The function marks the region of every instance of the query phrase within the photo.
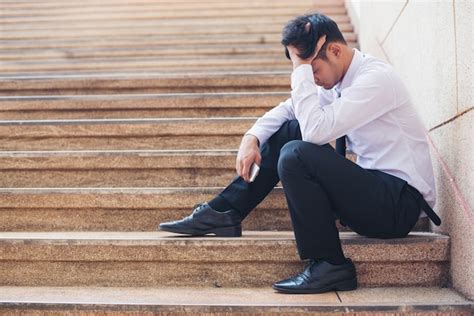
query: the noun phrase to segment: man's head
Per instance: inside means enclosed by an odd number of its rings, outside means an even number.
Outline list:
[[[294,46],[299,52],[298,56],[304,60],[314,55],[317,42],[322,36],[326,35],[326,40],[315,59],[311,63],[316,84],[322,86],[326,89],[330,89],[342,79],[349,65],[352,58],[352,50],[348,46],[336,23],[325,15],[316,13],[300,16],[290,21],[283,29],[281,42],[285,47],[285,53],[288,59],[290,58],[287,46]]]

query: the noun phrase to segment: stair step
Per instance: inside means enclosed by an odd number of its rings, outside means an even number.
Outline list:
[[[17,75],[23,73],[28,74],[59,73],[57,74],[72,72],[76,73],[99,72],[128,71],[130,72],[147,70],[151,71],[172,72],[177,73],[182,72],[210,70],[211,71],[230,71],[245,70],[249,71],[256,70],[287,71],[291,70],[291,66],[290,61],[279,56],[260,56],[249,58],[246,56],[216,56],[211,59],[207,57],[196,58],[173,57],[161,58],[151,57],[129,58],[125,57],[121,58],[105,58],[88,61],[72,60],[64,62],[60,61],[18,61],[5,63],[2,67],[4,75]]]
[[[43,15],[71,13],[87,13],[96,12],[99,10],[107,10],[107,12],[122,12],[155,10],[176,12],[176,9],[189,10],[191,3],[180,3],[163,1],[157,2],[148,1],[144,2],[134,1],[108,3],[98,2],[89,3],[78,6],[73,3],[50,3],[44,2],[27,4],[25,3],[3,3],[4,7],[3,10],[10,16],[24,14],[24,16],[33,15],[32,9],[36,15]],[[292,1],[291,4],[287,2],[269,1],[263,1],[259,0],[249,2],[244,1],[234,2],[227,2],[205,1],[192,3],[192,9],[197,10],[213,8],[214,9],[231,9],[235,10],[244,9],[251,9],[258,10],[272,8],[298,8],[306,11],[311,4],[313,8],[325,13],[345,13],[346,10],[342,2],[333,1],[325,4],[318,1],[315,3],[307,0],[301,1]]]
[[[53,120],[22,120],[0,121],[0,135],[2,139],[1,150],[68,150],[87,149],[91,150],[146,149],[238,149],[243,134],[255,123],[256,118],[174,118],[151,119],[101,119]]]
[[[296,14],[309,8],[312,3],[308,1],[292,4],[279,2],[257,2],[242,5],[242,3],[227,3],[223,2],[205,3],[206,2],[193,4],[191,8],[188,4],[151,2],[143,5],[137,5],[137,3],[118,4],[113,6],[101,5],[89,5],[81,7],[38,7],[34,8],[34,12],[28,8],[18,8],[7,4],[3,10],[4,14],[9,17],[46,16],[68,16],[75,15],[105,13],[114,15],[128,13],[146,13],[152,11],[160,18],[173,18],[177,19],[190,18],[197,18],[190,13],[200,12],[199,17],[208,16],[216,17],[242,15],[246,13],[254,14],[259,12],[265,15],[270,15],[274,16],[296,11]],[[324,14],[346,14],[346,9],[343,5],[321,6],[315,5],[312,9],[317,10]]]
[[[200,150],[187,151],[173,150],[168,151],[154,150],[143,150],[141,151],[84,151],[0,152],[0,187],[7,188],[20,187],[143,187],[226,186],[236,174],[235,168],[236,150],[221,151],[213,150],[204,151]],[[355,155],[349,154],[347,158],[355,162]]]
[[[133,3],[128,0],[85,0],[79,4],[75,2],[63,2],[59,0],[50,0],[42,2],[33,2],[25,0],[21,1],[5,0],[3,1],[10,7],[21,8],[25,7],[28,8],[61,7],[73,8],[83,6],[97,6],[99,7],[121,5],[125,4],[127,5],[137,5],[141,6],[156,2],[157,1],[141,0],[135,0]],[[220,0],[158,0],[164,4],[177,5],[179,4],[189,6],[202,3],[211,4],[222,2],[224,2]],[[274,3],[288,3],[287,1],[277,0],[242,0],[238,2],[244,7],[255,3],[269,4]],[[317,0],[317,6],[330,6],[343,5],[345,1],[341,0]],[[293,2],[299,5],[304,4],[308,5],[308,0],[294,0]]]
[[[205,57],[200,58],[167,56],[159,59],[155,57],[125,58],[104,58],[87,61],[78,60],[60,61],[16,61],[4,63],[2,72],[6,74],[23,72],[32,73],[38,72],[73,71],[78,73],[92,70],[101,72],[119,69],[122,71],[137,70],[142,69],[154,71],[177,71],[214,70],[242,69],[249,70],[289,70],[291,67],[290,61],[280,56],[276,57],[268,56],[254,56],[250,58],[246,56],[216,56],[212,59]]]
[[[54,25],[47,27],[38,27],[37,29],[35,24],[31,24],[31,29],[23,30],[19,30],[15,27],[10,27],[11,31],[0,36],[0,40],[11,41],[33,40],[53,39],[58,42],[62,39],[76,39],[76,38],[92,40],[101,38],[101,36],[107,37],[109,41],[114,38],[120,39],[123,36],[134,37],[141,40],[142,44],[147,44],[151,39],[147,36],[154,36],[158,39],[160,35],[167,36],[174,35],[179,37],[181,43],[186,43],[186,39],[196,35],[205,35],[211,38],[216,35],[239,35],[244,40],[244,35],[253,34],[258,34],[267,38],[281,37],[281,30],[277,28],[274,20],[272,18],[272,24],[260,24],[243,27],[234,25],[247,22],[240,20],[230,20],[235,23],[216,28],[216,25],[210,25],[203,23],[203,25],[181,25],[174,27],[165,26],[159,29],[152,29],[152,27],[160,27],[160,25],[141,26],[137,25],[133,27],[124,27],[124,25],[117,27],[92,23],[85,27],[72,27],[75,25],[70,25],[60,32],[54,32]],[[357,41],[357,36],[352,32],[348,32],[344,31],[343,35],[347,42],[353,43]],[[350,30],[350,27],[345,26],[343,30]],[[282,45],[273,45],[279,47],[281,52]],[[272,43],[279,43],[273,40]],[[280,28],[283,23],[279,23]],[[181,36],[184,32],[185,36]]]
[[[77,22],[96,24],[121,21],[128,22],[132,21],[149,20],[157,21],[158,20],[165,21],[169,19],[174,20],[193,19],[198,25],[200,20],[214,19],[218,21],[222,21],[228,19],[240,20],[248,23],[255,19],[277,21],[284,23],[298,15],[305,13],[299,8],[268,8],[264,10],[246,9],[242,9],[236,10],[232,9],[228,10],[192,10],[192,8],[187,10],[173,11],[150,11],[150,10],[130,12],[114,12],[105,10],[84,14],[79,13],[73,14],[60,13],[46,16],[44,15],[23,16],[25,15],[9,16],[5,15],[2,19],[1,24],[8,25],[27,23],[33,23],[37,25],[56,23],[58,26],[62,23]],[[327,16],[334,20],[337,23],[349,23],[350,20],[347,14],[335,12],[333,13],[328,12]],[[7,34],[1,36],[8,38]],[[246,24],[241,25],[243,28]],[[61,35],[60,31],[57,35]]]
[[[244,92],[228,93],[181,93],[159,94],[127,94],[105,95],[55,95],[44,96],[40,95],[34,96],[0,96],[0,117],[4,120],[33,120],[56,119],[93,119],[116,118],[152,118],[175,117],[215,117],[250,116],[259,117],[269,110],[291,96],[288,92]]]
[[[193,19],[181,20],[177,19],[155,20],[143,20],[139,21],[135,20],[97,22],[85,24],[81,22],[70,21],[61,25],[61,30],[74,30],[78,32],[85,32],[95,28],[101,28],[97,31],[108,31],[113,38],[104,38],[100,42],[96,43],[91,42],[92,47],[100,45],[104,41],[106,42],[116,38],[118,40],[118,34],[123,33],[125,39],[129,41],[135,39],[136,42],[142,42],[148,40],[153,40],[167,34],[174,34],[177,30],[193,32],[193,27],[205,31],[210,31],[211,33],[204,33],[213,36],[206,36],[212,38],[217,37],[219,33],[213,33],[212,28],[218,27],[225,32],[232,32],[237,35],[242,33],[257,34],[256,30],[260,30],[261,35],[268,34],[277,35],[287,21],[285,18],[262,17],[258,20],[253,19],[250,21],[240,17],[220,17],[222,18],[204,19]],[[58,26],[58,22],[46,22],[42,23],[32,23],[2,24],[3,29],[23,34],[23,37],[6,37],[8,33],[3,34],[0,38],[7,45],[1,49],[27,41],[33,37],[29,34],[41,34],[39,31],[45,31]],[[90,37],[79,37],[75,34],[68,32],[64,32],[62,37],[53,37],[45,33],[44,35],[37,38],[37,44],[44,42],[55,42],[59,44],[64,40],[75,38],[80,42],[90,41]],[[343,34],[349,36],[346,40],[354,41],[353,26],[347,22],[340,22],[338,25],[340,30]],[[142,32],[147,29],[149,37],[131,37],[131,32],[138,31]],[[179,38],[186,39],[191,39],[192,37],[185,33],[181,33]],[[245,39],[244,35],[238,38]],[[89,34],[94,37],[94,32]],[[274,42],[280,44],[279,40]],[[26,32],[35,30],[31,33]]]
[[[146,288],[86,287],[0,287],[0,311],[13,315],[22,315],[26,311],[36,314],[48,314],[66,313],[70,315],[111,314],[115,315],[132,313],[136,315],[149,315],[155,313],[170,315],[275,315],[285,313],[285,315],[296,314],[326,315],[330,313],[349,313],[353,315],[371,315],[409,313],[437,315],[473,315],[474,304],[453,290],[445,288],[427,287],[400,287],[360,288],[354,291],[304,295],[282,295],[269,288],[201,288],[197,287],[175,288]]]
[[[0,60],[6,61],[11,60],[68,60],[72,58],[78,60],[91,60],[103,58],[128,57],[132,58],[151,57],[151,56],[163,58],[169,56],[180,56],[184,57],[191,56],[197,58],[205,57],[210,58],[217,56],[237,56],[242,55],[250,58],[254,55],[277,57],[282,57],[283,47],[272,42],[267,42],[276,35],[269,35],[266,39],[266,43],[243,43],[227,45],[215,44],[198,45],[185,43],[186,44],[179,44],[164,48],[160,44],[152,43],[147,39],[142,44],[136,45],[115,45],[112,50],[101,42],[101,46],[97,47],[87,47],[69,48],[66,50],[46,50],[41,47],[34,47],[27,49],[19,47],[8,47],[8,50],[0,50]],[[346,39],[356,35],[346,34]],[[123,36],[119,37],[123,42]]]
[[[153,53],[156,54],[163,50],[181,51],[181,55],[186,49],[186,47],[190,47],[189,51],[198,47],[202,49],[209,49],[223,45],[227,46],[224,51],[231,45],[242,47],[254,45],[260,47],[270,46],[274,49],[279,48],[281,53],[283,48],[280,43],[282,36],[273,30],[281,28],[281,24],[265,24],[265,28],[270,29],[273,25],[272,32],[262,30],[262,33],[248,33],[244,35],[234,34],[231,36],[223,34],[213,34],[212,36],[204,34],[194,34],[194,36],[165,34],[158,35],[150,33],[145,37],[129,36],[112,36],[91,41],[91,38],[48,38],[5,40],[0,39],[1,51],[7,52],[25,49],[31,50],[36,49],[55,51],[62,50],[66,54],[70,52],[68,49],[82,50],[87,49],[92,50],[105,49],[109,49],[111,53],[119,49],[135,49],[138,51],[154,48]],[[352,26],[349,24],[342,24],[341,31],[347,34],[348,40],[353,39]],[[137,25],[129,25],[130,29],[137,28]],[[208,25],[215,28],[220,27],[220,25]],[[125,28],[125,25],[121,24],[119,25]],[[155,27],[152,25],[144,27]],[[76,55],[70,55],[71,58]]]
[[[225,188],[221,187],[194,187],[176,188],[9,188],[0,188],[0,231],[156,231],[158,223],[179,219],[189,215],[194,205],[200,202],[209,201]],[[242,223],[244,230],[276,230],[280,231],[293,230],[284,194],[282,187],[276,187],[248,216]],[[427,217],[419,219],[412,231],[429,231],[429,225]],[[336,221],[339,231],[351,231],[348,227],[342,226]]]
[[[145,73],[120,73],[116,74],[108,73],[81,75],[74,74],[64,75],[52,75],[36,76],[32,75],[22,76],[17,75],[9,77],[3,74],[0,78],[0,95],[12,96],[17,95],[57,95],[90,94],[140,93],[193,92],[208,93],[225,91],[256,92],[260,91],[269,92],[290,91],[290,71],[278,72],[274,71],[268,72],[259,72],[255,71],[247,72],[240,71],[229,73],[220,72],[170,74],[149,72]]]
[[[271,29],[273,32],[280,31],[287,21],[306,11],[299,8],[277,8],[273,10],[279,14],[268,15],[257,9],[238,10],[232,9],[224,10],[216,10],[182,11],[184,15],[194,15],[194,18],[184,17],[172,17],[177,12],[161,11],[163,15],[169,15],[165,17],[158,17],[152,12],[142,11],[133,13],[135,17],[131,17],[130,13],[116,12],[102,12],[70,14],[39,15],[31,16],[18,16],[3,17],[0,24],[5,26],[6,31],[0,38],[10,40],[29,38],[36,34],[46,38],[54,38],[43,31],[54,29],[54,25],[66,27],[57,30],[58,38],[67,37],[73,37],[78,34],[71,34],[71,28],[79,32],[96,27],[99,35],[103,28],[112,30],[113,26],[117,27],[114,35],[123,30],[128,26],[133,25],[137,28],[147,26],[154,27],[148,31],[153,34],[159,34],[170,30],[176,27],[188,27],[192,25],[198,27],[217,25],[222,25],[224,30],[230,25],[223,22],[227,21],[242,31],[251,30],[252,26],[261,27],[265,25],[278,25],[279,27]],[[327,15],[339,24],[344,25],[343,31],[349,30],[350,18],[345,14],[336,12]],[[9,31],[19,35],[17,37],[12,37]],[[219,16],[214,15],[219,11]],[[32,26],[38,26],[37,30]]]
[[[101,7],[106,6],[110,6],[118,4],[124,4],[129,5],[131,0],[85,0],[79,4],[75,2],[69,2],[65,3],[59,0],[50,0],[42,2],[20,1],[5,1],[9,7],[17,7],[21,8],[24,7],[31,8],[54,7],[68,7],[93,6],[97,6]],[[187,6],[193,6],[200,3],[212,4],[221,2],[223,1],[217,0],[160,0],[160,3],[174,5],[172,4],[178,5],[179,4]],[[255,3],[269,4],[274,3],[288,3],[287,1],[277,0],[242,0],[238,2],[244,7]],[[317,0],[317,6],[330,6],[343,5],[345,1],[341,0]],[[153,1],[145,0],[135,0],[132,4],[141,6],[153,3]],[[293,0],[292,3],[301,4],[312,4],[315,2],[308,2],[308,0]]]
[[[0,234],[0,265],[3,272],[0,276],[0,285],[15,286],[123,286],[141,287],[160,286],[243,287],[261,287],[299,272],[304,267],[297,254],[293,232],[270,232],[244,231],[242,238],[185,237],[163,232],[109,232],[21,233],[5,232]],[[404,239],[378,239],[368,238],[349,232],[341,232],[341,240],[345,254],[355,262],[359,283],[363,287],[386,286],[443,286],[446,281],[449,263],[449,237],[433,233],[412,232]]]
[[[227,185],[236,174],[235,167],[235,162],[237,151],[218,151],[214,150],[204,151],[185,151],[173,150],[169,151],[151,150],[141,151],[88,151],[32,152],[0,152],[0,187],[133,187],[220,186]]]

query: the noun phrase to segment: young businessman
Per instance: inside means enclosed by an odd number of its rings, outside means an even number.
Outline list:
[[[302,260],[309,259],[304,269],[299,275],[274,283],[273,288],[283,293],[320,293],[335,290],[351,290],[357,288],[356,272],[352,261],[344,256],[335,222],[335,215],[356,233],[373,238],[401,238],[407,235],[420,217],[429,216],[438,226],[441,222],[431,208],[435,203],[435,185],[429,150],[423,126],[400,79],[388,63],[348,47],[335,22],[320,13],[297,17],[284,27],[282,41],[287,56],[294,63],[291,78],[291,97],[266,113],[244,135],[237,155],[236,168],[238,174],[224,190],[208,203],[201,203],[185,219],[160,224],[160,230],[193,235],[241,236],[241,222],[265,197],[281,179],[287,201],[299,255]],[[328,143],[345,135],[349,149],[357,155],[356,164],[341,156]],[[253,162],[260,166],[260,171],[254,182],[249,182],[249,170]]]

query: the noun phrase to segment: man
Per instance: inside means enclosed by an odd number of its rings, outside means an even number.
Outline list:
[[[161,230],[192,235],[214,234],[218,236],[241,236],[241,222],[281,180],[289,208],[299,255],[302,260],[308,259],[308,263],[302,272],[295,276],[275,283],[272,288],[284,293],[321,293],[334,290],[352,290],[358,287],[356,273],[353,262],[344,256],[335,222],[336,216],[356,233],[374,238],[401,238],[407,235],[420,217],[428,215],[437,225],[441,222],[431,208],[435,202],[435,187],[430,156],[424,128],[401,81],[390,65],[378,59],[348,47],[336,23],[324,15],[313,14],[298,17],[285,25],[282,42],[287,56],[294,63],[291,78],[291,97],[262,116],[243,137],[236,160],[237,177],[213,200],[198,205],[190,216],[178,221],[159,224]],[[348,148],[357,155],[357,164],[338,154],[328,143],[345,135],[347,139]],[[260,166],[260,171],[254,182],[250,182],[249,170],[254,162]]]

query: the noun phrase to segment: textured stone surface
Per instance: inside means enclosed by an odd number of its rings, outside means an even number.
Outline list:
[[[198,92],[221,92],[226,91],[230,92],[245,91],[288,91],[290,87],[290,72],[264,71],[254,71],[224,72],[202,72],[194,73],[190,72],[174,73],[149,72],[145,73],[135,73],[99,74],[77,75],[78,74],[60,75],[47,74],[42,76],[35,75],[15,76],[6,76],[0,77],[0,95],[14,95],[19,93],[27,95],[79,95],[83,93],[94,94],[135,93],[152,93],[175,92],[183,93]]]
[[[453,1],[454,4],[456,40],[457,84],[458,84],[457,91],[457,112],[460,113],[474,106],[474,97],[473,93],[474,89],[474,81],[472,61],[474,58],[474,51],[472,45],[472,40],[474,37],[474,30],[472,21],[472,17],[474,13],[474,3],[471,1]]]
[[[255,122],[255,118],[207,118],[205,119],[145,119],[93,120],[63,120],[41,121],[2,121],[0,124],[1,150],[53,150],[106,149],[111,150],[126,149],[237,149],[243,135]]]
[[[197,187],[222,186],[227,185],[236,174],[235,167],[236,151],[152,151],[90,152],[52,152],[4,153],[0,154],[0,163],[1,187],[163,187],[173,187],[190,186]]]
[[[456,105],[456,63],[453,57],[456,53],[455,44],[453,5],[451,1],[440,1],[436,3],[428,3],[424,1],[409,1],[398,19],[383,45],[384,51],[404,82],[412,97],[413,102],[419,113],[427,129],[431,128],[455,116],[457,112]],[[412,54],[407,58],[407,49],[415,49],[425,52],[422,54]],[[417,30],[416,34],[423,34],[423,36],[414,35],[413,29]],[[420,82],[420,73],[424,75]]]
[[[164,189],[156,188],[126,189],[122,188],[108,189],[81,189],[66,188],[62,189],[4,189],[0,191],[0,231],[154,231],[158,223],[182,218],[190,214],[194,205],[199,202],[208,201],[220,192],[223,188],[176,188]],[[292,230],[292,225],[290,219],[285,197],[281,187],[276,187],[243,222],[244,229],[251,230]],[[427,231],[429,227],[428,218],[421,218],[412,231]],[[339,231],[347,231],[351,228],[342,226],[336,221]]]
[[[361,31],[359,33],[359,41],[362,48],[370,51],[376,42],[382,43],[391,30],[399,15],[402,11],[408,1],[404,0],[376,1],[370,0],[368,1],[360,1],[360,14],[359,21]]]
[[[292,232],[261,232],[245,231],[242,238],[186,237],[164,232],[148,233],[95,233],[91,232],[61,233],[0,233],[0,264],[4,273],[0,277],[0,284],[20,286],[32,285],[59,286],[148,286],[169,285],[242,287],[267,286],[276,280],[295,274],[304,267],[297,254]],[[442,286],[445,282],[449,251],[449,237],[428,233],[412,233],[406,238],[388,240],[368,238],[352,233],[340,233],[345,254],[355,262],[360,284],[364,286]]]
[[[449,234],[453,242],[451,257],[452,266],[450,271],[452,283],[455,287],[470,299],[474,299],[474,265],[468,263],[474,262],[474,215],[472,211],[472,206],[474,202],[473,183],[473,176],[474,162],[472,153],[473,143],[473,132],[474,128],[472,122],[474,111],[470,111],[452,122],[437,129],[430,133],[438,152],[437,155],[441,155],[442,161],[437,157],[434,162],[435,174],[438,194],[436,208],[439,212],[443,222],[440,227],[432,227],[434,231]],[[448,173],[443,169],[447,167]]]
[[[216,2],[195,4],[146,2],[139,5],[121,4],[117,6],[89,3],[84,8],[70,7],[51,7],[49,2],[43,7],[35,5],[23,6],[8,4],[2,20],[3,37],[6,47],[0,50],[0,58],[6,62],[2,65],[2,75],[10,76],[54,73],[58,74],[97,73],[103,72],[116,73],[120,71],[141,72],[159,71],[163,72],[232,70],[237,71],[258,69],[263,70],[290,70],[291,66],[284,56],[280,42],[281,26],[291,18],[309,9],[320,10],[338,22],[349,44],[356,46],[356,38],[342,1],[317,1],[301,1],[269,3],[261,2],[228,3]],[[29,10],[36,10],[34,14],[29,14]]]
[[[469,315],[474,305],[452,290],[426,287],[394,288],[361,288],[354,291],[306,295],[282,295],[269,288],[212,288],[206,289],[189,287],[185,288],[111,288],[89,287],[85,288],[69,287],[0,287],[0,311],[13,311],[19,314],[25,309],[36,309],[38,313],[45,312],[49,315],[59,311],[65,311],[69,314],[85,314],[92,311],[100,311],[101,315],[107,313],[115,314],[128,312],[146,315],[153,313],[172,315],[186,312],[195,315],[208,315],[212,313],[220,315],[308,315],[349,312],[353,315],[364,315],[386,313],[390,315],[426,315]]]
[[[144,94],[96,95],[43,96],[22,97],[18,96],[8,97],[9,96],[0,97],[0,117],[5,120],[65,119],[118,118],[205,117],[260,116],[289,97],[288,92],[276,93],[254,92],[256,93],[206,93]]]
[[[154,56],[158,57],[199,55],[213,57],[218,54],[231,56],[246,55],[250,58],[259,55],[275,56],[282,57],[280,48],[276,45],[280,36],[279,32],[275,31],[275,27],[284,24],[276,20],[262,19],[260,25],[244,30],[237,28],[233,24],[240,22],[244,23],[248,22],[248,18],[231,18],[230,24],[217,28],[212,25],[179,25],[172,29],[157,29],[152,32],[154,37],[159,40],[147,39],[148,47],[143,46],[144,50],[135,50],[127,49],[126,51],[116,50],[109,52],[98,50],[75,49],[73,53],[75,58],[86,59],[94,59],[116,57],[133,57]],[[246,36],[257,34],[266,38],[266,42],[258,45],[230,47],[224,48],[214,45],[204,47],[197,45],[190,46],[188,40],[195,36],[210,35],[218,36],[227,35],[235,36],[247,44]],[[117,30],[109,27],[94,30],[94,25],[99,28],[101,23],[92,23],[87,29],[83,27],[83,36],[79,38],[78,34],[72,34],[69,30],[58,32],[56,35],[69,40],[88,38],[92,40],[101,36],[116,37]],[[4,53],[0,55],[4,59],[26,60],[35,59],[39,61],[43,59],[51,59],[63,61],[66,56],[61,52],[45,52],[38,56],[38,52],[24,52],[16,56],[11,53]],[[4,37],[10,39],[24,40],[32,36],[41,36],[45,39],[54,40],[54,36],[44,30],[14,30]],[[137,39],[151,34],[150,29],[143,27],[122,28],[123,37],[133,37]],[[160,43],[159,39],[171,38],[174,34],[183,36],[173,38],[173,47],[159,50],[152,46]],[[348,43],[355,43],[356,39],[355,34],[346,32],[342,34]],[[347,18],[338,16],[336,18],[344,26],[343,30],[348,29]],[[222,44],[215,40],[210,44]],[[213,22],[220,22],[217,16]],[[188,44],[188,50],[181,49]],[[292,16],[287,16],[289,21]]]
[[[119,58],[72,63],[62,62],[56,62],[46,63],[43,61],[11,64],[4,66],[4,74],[9,75],[21,73],[34,73],[38,74],[55,72],[60,73],[72,73],[103,72],[116,72],[116,69],[121,69],[129,71],[143,71],[148,69],[156,71],[171,72],[182,72],[185,67],[186,71],[221,70],[252,70],[258,68],[264,70],[291,70],[291,65],[280,56],[276,57],[262,57],[250,59],[243,57],[221,57],[212,59],[204,59],[196,60],[190,57],[186,58],[169,57],[167,58],[145,57],[123,60],[125,58]]]
[[[40,152],[0,152],[0,187],[91,187],[175,187],[190,186],[194,187],[225,186],[237,175],[235,170],[236,150],[221,151],[213,150],[204,151],[200,150],[172,150],[168,151],[152,150],[140,151],[70,151]],[[356,157],[352,154],[347,154],[348,159],[355,161]]]
[[[431,151],[436,183],[436,201],[435,209],[441,216],[443,223],[440,227],[432,226],[432,230],[450,235],[452,243],[452,255],[451,274],[454,287],[474,300],[474,269],[472,263],[474,259],[474,217],[472,209],[474,198],[472,191],[473,183],[473,138],[472,109],[474,104],[472,96],[473,88],[472,69],[473,49],[472,45],[473,31],[472,15],[474,2],[462,0],[436,1],[400,1],[360,1],[360,14],[361,26],[368,24],[378,25],[378,28],[366,28],[361,31],[360,45],[363,50],[369,53],[380,52],[377,48],[380,30],[390,27],[382,44],[383,53],[402,77],[411,93],[414,105],[425,124],[435,148],[431,147]],[[386,11],[398,3],[399,10]],[[422,51],[422,54],[408,53],[416,51]]]
[[[4,150],[3,157],[8,156],[8,151],[21,151],[20,155],[28,151],[115,150],[129,151],[138,150],[221,150],[238,149],[243,135],[256,121],[257,117],[214,117],[210,118],[158,118],[114,119],[77,119],[55,120],[0,120],[0,136],[2,140],[0,149]],[[335,148],[335,140],[330,144]]]

